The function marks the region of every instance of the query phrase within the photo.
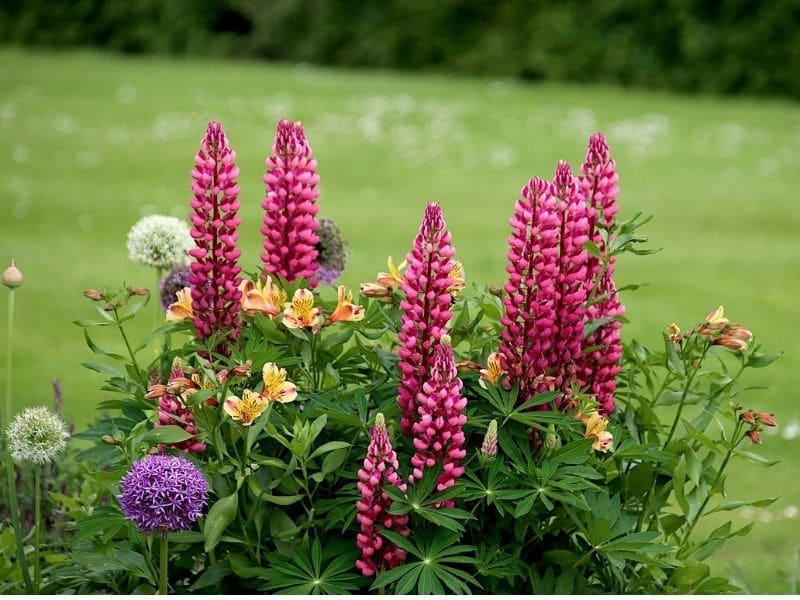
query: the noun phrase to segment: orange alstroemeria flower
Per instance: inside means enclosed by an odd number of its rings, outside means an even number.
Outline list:
[[[171,304],[166,311],[166,320],[172,322],[180,322],[189,319],[194,319],[192,305],[191,288],[186,287],[176,292],[177,301]]]
[[[407,262],[403,261],[399,266],[395,266],[392,257],[388,257],[387,264],[388,272],[379,272],[376,281],[365,282],[360,285],[360,291],[363,296],[375,299],[384,302],[391,302],[394,290],[401,288],[407,282],[401,272],[407,267]]]
[[[226,399],[223,407],[226,413],[233,419],[241,422],[242,426],[250,426],[266,410],[269,405],[269,400],[262,395],[245,388],[242,398],[232,395]]]
[[[464,270],[461,261],[455,261],[454,265],[449,274],[449,276],[453,282],[448,289],[448,292],[455,297],[465,288]]]
[[[278,367],[275,363],[269,362],[264,365],[262,371],[262,375],[264,383],[264,388],[262,394],[268,401],[276,401],[282,403],[286,403],[295,400],[297,396],[296,385],[291,382],[286,380],[287,375],[285,369]]]
[[[314,307],[314,297],[312,292],[307,289],[299,289],[295,293],[291,302],[285,304],[283,323],[286,327],[294,329],[305,328],[312,328],[317,326],[319,322],[319,314],[321,310],[319,307]]]
[[[287,300],[286,293],[272,282],[272,278],[268,276],[266,282],[244,280],[240,286],[242,293],[242,310],[249,316],[259,312],[271,318],[280,314],[281,308]]]
[[[597,411],[593,411],[588,415],[583,415],[579,414],[578,418],[584,422],[586,428],[584,436],[585,439],[594,439],[592,446],[593,449],[601,452],[607,452],[611,449],[613,442],[613,435],[606,430],[608,420]]]
[[[364,310],[363,306],[353,304],[353,296],[351,292],[348,292],[345,286],[338,286],[338,301],[335,309],[326,320],[326,324],[331,324],[340,321],[361,321],[364,317]]]
[[[502,367],[499,358],[499,353],[494,352],[489,355],[487,362],[487,368],[484,369],[480,369],[481,376],[479,380],[479,384],[482,388],[487,389],[485,381],[487,381],[495,385],[497,384],[502,376],[507,373]]]

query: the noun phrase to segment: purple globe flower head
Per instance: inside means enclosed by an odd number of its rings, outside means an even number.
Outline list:
[[[121,493],[118,498],[125,516],[136,524],[143,533],[159,532],[164,535],[171,531],[187,530],[200,517],[207,502],[208,484],[201,471],[189,461],[183,458],[164,455],[151,455],[133,463],[129,471],[121,482]]]
[[[176,302],[177,296],[176,295],[178,291],[182,290],[186,287],[190,287],[189,278],[191,272],[189,267],[182,266],[178,266],[171,271],[164,277],[160,281],[160,298],[162,307],[165,312],[168,310],[170,305]]]
[[[316,245],[319,266],[316,272],[316,277],[321,283],[332,284],[340,277],[345,268],[348,253],[345,247],[345,242],[338,227],[331,219],[324,218],[319,220],[317,232],[319,239]]]

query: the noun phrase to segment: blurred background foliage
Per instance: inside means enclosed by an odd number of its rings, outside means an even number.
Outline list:
[[[56,47],[91,46],[131,53],[159,53],[243,57],[323,64],[443,71],[548,80],[618,84],[696,92],[763,94],[800,98],[800,0],[561,0],[507,0],[492,2],[469,0],[387,0],[383,1],[329,0],[139,0],[125,3],[102,0],[7,0],[0,5],[0,37],[6,44]]]

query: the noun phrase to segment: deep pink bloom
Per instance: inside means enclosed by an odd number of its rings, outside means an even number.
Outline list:
[[[433,360],[429,375],[417,397],[417,411],[418,419],[413,424],[413,445],[416,453],[411,457],[413,479],[418,480],[422,478],[424,469],[433,467],[438,463],[442,462],[442,469],[437,482],[437,491],[442,491],[454,485],[457,478],[463,474],[464,468],[460,463],[467,453],[463,448],[465,437],[462,429],[467,420],[464,410],[467,404],[467,399],[461,395],[462,382],[457,376],[452,346],[441,344],[434,348]],[[452,501],[446,501],[446,506],[453,506]]]
[[[451,311],[452,297],[448,290],[453,284],[451,273],[455,264],[452,259],[455,253],[440,206],[429,202],[418,234],[407,257],[408,266],[405,275],[403,290],[405,297],[401,302],[402,316],[401,329],[398,336],[402,346],[398,352],[399,357],[398,366],[401,372],[401,383],[398,389],[398,403],[402,412],[401,427],[405,436],[411,435],[413,422],[416,416],[416,398],[424,382],[428,380],[433,358],[433,350],[440,342],[441,336],[447,332],[446,326],[452,315]]]
[[[360,525],[360,531],[355,538],[362,555],[355,563],[365,577],[373,576],[379,568],[391,569],[402,564],[406,557],[406,552],[385,540],[377,529],[376,524],[393,530],[406,537],[411,533],[407,526],[409,515],[391,515],[387,513],[393,502],[384,490],[388,486],[397,486],[403,493],[408,488],[397,471],[398,465],[397,456],[391,445],[383,415],[378,413],[372,433],[371,440],[363,466],[358,472],[359,481],[357,485],[362,498],[356,503],[357,513],[356,518]]]
[[[156,428],[169,425],[174,425],[182,428],[188,433],[197,436],[199,432],[193,412],[186,406],[178,396],[164,393],[159,400],[158,420],[155,425]],[[182,442],[166,445],[160,444],[158,449],[173,448],[187,452],[201,453],[206,451],[206,445],[193,437]],[[185,377],[183,370],[177,367],[173,367],[169,380]]]
[[[513,230],[508,240],[508,262],[506,268],[509,278],[505,285],[504,310],[501,320],[503,327],[499,349],[501,364],[508,374],[505,381],[507,388],[517,380],[520,384],[520,398],[526,399],[541,389],[544,376],[549,366],[556,333],[556,281],[558,269],[559,235],[559,217],[558,208],[549,183],[537,177],[529,181],[521,191],[521,198],[516,202],[514,214],[509,222]]]
[[[227,339],[232,340],[237,337],[241,323],[241,292],[238,288],[241,281],[238,263],[240,252],[237,248],[238,235],[237,228],[242,221],[237,215],[240,205],[238,199],[240,189],[236,180],[240,171],[234,164],[236,154],[230,147],[220,122],[211,122],[208,127],[195,160],[195,167],[192,173],[192,187],[194,195],[190,202],[192,210],[191,219],[193,226],[190,232],[197,246],[188,252],[193,258],[189,280],[192,290],[192,305],[197,338],[203,340],[219,332],[227,332]],[[218,351],[226,353],[230,350],[225,343],[221,343]]]
[[[617,203],[619,177],[606,140],[602,134],[596,133],[590,139],[585,161],[582,167],[582,175],[579,179],[579,186],[586,200],[589,224],[589,235],[609,263],[603,272],[601,259],[590,255],[588,259],[587,296],[591,299],[601,299],[589,305],[587,317],[590,320],[624,315],[625,310],[619,299],[613,277],[615,256],[608,257],[606,244],[602,231],[609,231],[613,226],[619,207]],[[584,348],[601,346],[602,348],[587,353],[582,357],[579,375],[580,384],[595,395],[603,414],[610,414],[615,408],[616,377],[620,370],[619,362],[622,356],[621,335],[621,323],[615,319],[602,326],[585,339]]]
[[[556,279],[555,314],[555,338],[549,361],[550,374],[555,377],[554,386],[565,393],[564,401],[569,398],[572,384],[576,381],[577,367],[582,352],[586,319],[587,279],[587,253],[584,247],[588,240],[589,224],[586,204],[568,163],[559,160],[552,186],[553,192],[559,202],[559,265]]]
[[[316,172],[317,162],[313,157],[301,123],[281,120],[278,124],[272,155],[266,159],[267,172],[264,178],[268,194],[261,205],[265,212],[261,232],[264,236],[262,259],[266,274],[281,276],[290,283],[300,278],[309,279],[311,288],[317,283],[313,278],[318,268],[318,251],[315,246],[319,241],[317,230],[319,224],[316,216],[319,209],[317,202],[319,177]]]

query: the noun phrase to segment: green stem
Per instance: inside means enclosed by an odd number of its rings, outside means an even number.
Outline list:
[[[712,484],[709,489],[709,493],[704,500],[694,518],[690,524],[685,534],[681,543],[681,548],[687,543],[692,532],[702,516],[704,510],[711,498],[711,494],[718,484],[723,475],[735,449],[744,438],[742,431],[743,422],[738,420],[733,436],[731,440],[731,444]]]
[[[168,590],[167,584],[168,578],[168,538],[166,534],[162,534],[160,537],[160,558],[159,581],[159,595],[168,595]]]
[[[710,345],[706,343],[701,356],[699,360],[700,364],[697,369],[693,370],[687,379],[687,383],[684,387],[680,400],[678,408],[670,430],[662,449],[665,450],[670,442],[677,428],[683,409],[685,405],[685,401],[691,388],[693,382],[696,375],[699,371],[705,358]]]
[[[16,491],[15,478],[15,471],[12,459],[9,451],[4,455],[7,471],[8,497],[9,510],[13,529],[15,533],[15,537],[17,554],[17,563],[22,574],[26,592],[28,594],[33,594],[33,587],[27,565],[25,555],[23,539],[23,534],[20,522]]]
[[[39,595],[41,587],[41,569],[40,558],[41,528],[42,524],[41,517],[41,465],[35,465],[34,484],[35,488],[34,493],[35,519],[34,556],[34,593]]]
[[[160,284],[162,276],[162,269],[158,266],[156,269],[156,285],[154,290],[150,296],[155,306],[156,314],[156,327],[158,327],[164,318],[164,314],[162,310],[160,299]]]
[[[133,351],[123,327],[120,321],[116,307],[113,311],[115,317],[115,321],[122,338],[137,374],[137,376],[142,384],[146,386],[146,379],[143,378],[141,370],[136,359]]]
[[[8,306],[7,341],[6,370],[6,393],[4,418],[6,423],[10,423],[11,417],[12,376],[12,341],[13,329],[14,311],[15,289],[9,287]]]

